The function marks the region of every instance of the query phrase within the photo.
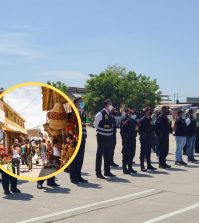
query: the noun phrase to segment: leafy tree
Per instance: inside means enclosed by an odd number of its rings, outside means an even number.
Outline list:
[[[118,109],[123,106],[128,107],[134,107],[139,109],[145,106],[149,106],[154,107],[160,102],[160,94],[159,87],[156,80],[152,80],[150,77],[140,74],[139,75],[132,71],[127,72],[125,68],[118,66],[109,66],[106,70],[99,74],[98,75],[94,74],[90,74],[90,78],[87,81],[85,86],[86,88],[86,94],[84,97],[87,107],[90,112],[94,114],[102,108],[103,100],[107,98],[111,99],[114,105]]]
[[[114,106],[118,108],[121,106],[122,95],[121,86],[121,80],[123,77],[123,72],[125,72],[125,70],[118,68],[117,70],[116,67],[108,67],[106,70],[98,75],[90,74],[90,79],[88,79],[85,86],[86,88],[86,94],[84,97],[85,103],[86,101],[87,108],[91,113],[95,113],[101,109],[104,99],[108,98],[112,100],[114,102]]]

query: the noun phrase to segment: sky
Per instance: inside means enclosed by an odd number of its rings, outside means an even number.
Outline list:
[[[4,96],[4,101],[6,102],[17,112],[26,120],[25,125],[26,129],[37,128],[41,128],[39,129],[43,130],[43,124],[46,123],[46,112],[42,111],[42,98],[41,87],[35,86],[30,86],[26,87],[21,87],[14,90],[8,93]]]
[[[49,80],[54,81],[62,81],[71,86],[83,86],[88,78],[88,74],[92,73],[97,74],[101,72],[109,65],[116,65],[123,66],[128,70],[132,70],[139,74],[144,74],[157,79],[161,91],[172,96],[178,92],[180,99],[188,96],[199,97],[198,87],[199,79],[198,73],[199,69],[199,4],[199,0],[99,0],[76,0],[72,1],[66,0],[30,0],[6,1],[0,0],[0,87],[7,88],[15,84],[30,81],[45,82]]]

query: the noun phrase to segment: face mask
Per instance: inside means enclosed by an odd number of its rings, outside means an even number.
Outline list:
[[[110,111],[114,108],[112,107],[114,106],[110,105],[106,108]]]
[[[85,103],[84,102],[80,102],[79,106],[82,110],[85,106]]]
[[[126,116],[125,112],[124,111],[121,115],[121,118],[125,118]]]
[[[182,118],[180,119],[185,119],[186,115],[184,114],[183,113],[180,117]]]
[[[135,120],[137,116],[134,114],[130,116],[132,117],[131,118],[134,120]]]

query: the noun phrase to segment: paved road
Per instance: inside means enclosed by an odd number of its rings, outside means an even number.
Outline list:
[[[44,173],[46,174],[42,174],[42,171],[41,173],[42,169],[44,169],[42,164],[42,160],[43,159],[39,158],[39,164],[36,164],[34,159],[32,159],[33,166],[32,171],[29,171],[27,165],[24,165],[20,164],[20,175],[22,176],[32,178],[36,178],[40,176],[38,175],[44,176],[48,175],[45,173],[48,172],[44,170],[43,173]],[[7,168],[7,164],[6,164],[4,165],[3,165],[6,170]],[[49,171],[50,173],[53,171]]]
[[[174,166],[174,154],[175,144],[173,136],[170,139],[170,153],[168,157],[169,163],[174,167],[170,170],[159,170],[155,172],[141,173],[140,171],[137,175],[129,176],[122,174],[121,167],[111,171],[116,174],[117,178],[109,180],[102,180],[96,179],[94,169],[96,146],[95,132],[94,129],[88,129],[88,136],[83,173],[84,177],[88,179],[90,183],[77,186],[70,183],[67,172],[59,175],[57,180],[61,184],[60,188],[55,189],[47,187],[42,190],[36,190],[36,183],[20,181],[19,187],[23,193],[9,196],[0,195],[0,222],[9,223],[15,222],[26,223],[31,222],[48,223],[52,223],[56,222],[61,223],[75,223],[79,222],[84,223],[108,223],[112,222],[117,223],[151,223],[155,222],[168,223],[184,223],[186,222],[199,223],[199,164],[191,164],[186,167]],[[118,134],[118,142],[116,150],[116,162],[121,165],[121,142]],[[139,142],[137,143],[137,149],[135,169],[139,170],[138,162],[139,160]],[[154,166],[158,166],[156,157],[153,153],[152,159],[154,162]]]

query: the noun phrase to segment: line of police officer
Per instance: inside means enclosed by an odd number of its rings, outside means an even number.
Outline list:
[[[123,173],[126,174],[137,173],[132,167],[133,160],[135,155],[136,145],[136,139],[137,133],[139,131],[141,148],[140,149],[140,161],[141,171],[145,172],[149,170],[153,171],[157,169],[151,165],[151,151],[153,144],[154,138],[156,135],[156,142],[158,150],[159,162],[159,168],[163,168],[163,169],[172,167],[166,163],[166,158],[168,154],[169,148],[169,136],[173,131],[171,123],[167,116],[168,116],[169,112],[169,107],[163,105],[162,112],[157,118],[154,123],[151,117],[152,115],[152,110],[150,107],[146,107],[143,111],[144,111],[144,116],[137,122],[136,117],[134,110],[126,109],[124,114],[121,120],[120,131],[121,136],[122,140],[122,161]],[[96,167],[96,174],[97,178],[105,179],[105,176],[110,177],[114,177],[110,170],[111,163],[113,162],[113,151],[115,147],[116,137],[116,132],[114,128],[116,129],[116,126],[112,112],[113,108],[111,100],[107,99],[104,102],[104,107],[101,111],[97,113],[95,117],[94,126],[97,131],[97,140]],[[104,177],[102,174],[101,167],[102,161],[102,157],[104,158]],[[145,159],[147,163],[147,168],[145,168]]]
[[[169,136],[173,131],[171,122],[168,118],[169,111],[169,107],[163,105],[161,114],[159,113],[155,119],[155,122],[152,118],[152,109],[149,107],[144,108],[144,116],[137,122],[134,110],[130,109],[126,109],[121,119],[120,132],[122,140],[122,165],[124,174],[138,173],[132,167],[132,165],[136,150],[136,140],[137,132],[139,132],[140,138],[140,161],[141,171],[145,172],[149,170],[153,171],[157,169],[151,165],[151,151],[153,146],[154,138],[156,136],[156,150],[159,160],[159,167],[164,169],[172,167],[165,162],[169,151]],[[97,131],[97,143],[96,162],[95,169],[97,178],[106,179],[105,177],[115,177],[115,175],[111,173],[111,166],[119,166],[114,163],[114,152],[116,144],[116,122],[114,116],[114,109],[110,99],[106,99],[103,104],[104,108],[95,115],[94,126]],[[87,183],[88,181],[82,178],[81,173],[84,157],[87,134],[85,121],[86,117],[84,111],[84,103],[82,98],[76,98],[74,102],[79,112],[82,122],[83,133],[82,142],[78,153],[70,168],[70,178],[72,183],[76,184],[83,183]],[[20,192],[17,188],[17,179],[14,178],[2,172],[2,182],[5,193],[9,195],[9,181],[11,184],[11,192]],[[103,176],[101,168],[102,164],[102,157],[104,160],[104,174]],[[145,160],[147,163],[147,168],[145,168]]]

